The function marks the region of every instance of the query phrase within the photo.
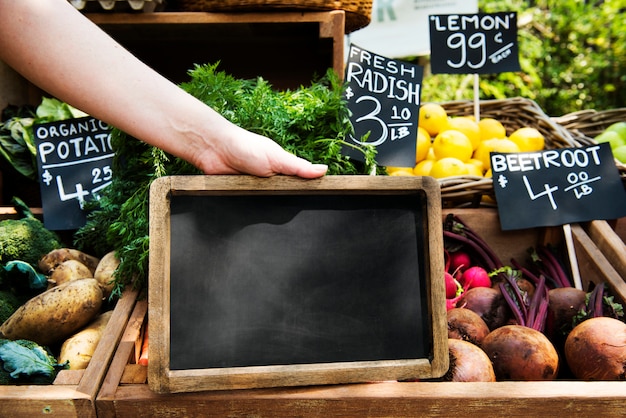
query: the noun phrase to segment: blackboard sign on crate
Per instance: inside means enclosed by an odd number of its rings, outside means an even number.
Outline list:
[[[149,386],[158,393],[207,390],[327,384],[440,377],[447,368],[448,357],[443,284],[440,280],[443,266],[442,231],[439,187],[432,178],[396,178],[384,176],[329,176],[313,181],[280,176],[266,179],[244,176],[173,176],[159,179],[152,184],[150,200],[150,263],[149,288],[150,346]]]

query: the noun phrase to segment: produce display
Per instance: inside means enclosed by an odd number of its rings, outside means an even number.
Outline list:
[[[65,369],[82,369],[86,368],[108,322],[115,300],[109,297],[113,275],[117,261],[114,254],[101,259],[73,248],[66,248],[55,233],[46,229],[41,221],[34,216],[27,207],[16,200],[16,208],[23,216],[18,219],[7,219],[0,222],[0,230],[2,234],[2,267],[0,274],[0,384],[51,384],[59,371]]]
[[[450,345],[451,371],[443,378],[452,381],[468,381],[466,372],[454,373],[454,367],[466,368],[465,361],[474,361],[475,366],[483,368],[484,375],[477,374],[474,381],[489,381],[492,370],[496,381],[512,380],[523,381],[548,381],[563,378],[575,378],[583,380],[624,380],[626,373],[626,327],[622,305],[616,302],[602,281],[588,291],[575,288],[556,248],[540,245],[528,249],[529,260],[511,260],[505,263],[479,234],[456,215],[450,214],[444,220],[445,274],[448,320],[448,337],[470,343],[481,349],[489,359],[489,363],[466,358],[456,345]]]
[[[616,122],[607,127],[604,131],[593,139],[598,143],[609,143],[615,158],[621,163],[626,164],[626,121],[619,121],[621,122]]]
[[[506,128],[498,119],[487,117],[476,121],[473,116],[449,116],[445,108],[438,103],[424,103],[420,108],[415,163],[415,167],[387,167],[387,174],[392,175],[407,175],[430,176],[437,178],[457,176],[491,177],[490,152],[516,152],[539,151],[545,149],[545,139],[542,133],[531,125],[516,129],[508,137]]]

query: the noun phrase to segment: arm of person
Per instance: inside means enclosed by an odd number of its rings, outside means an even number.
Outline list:
[[[327,169],[325,165],[313,164],[286,151],[271,139],[250,132],[231,123],[216,112],[150,68],[125,49],[65,0],[0,0],[0,58],[33,83],[56,97],[91,115],[143,141],[190,162],[207,174],[228,174],[245,173],[264,177],[279,174],[313,178],[324,175]]]

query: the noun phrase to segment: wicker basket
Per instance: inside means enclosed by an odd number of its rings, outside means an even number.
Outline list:
[[[626,122],[626,107],[602,111],[590,110],[584,110],[567,114],[560,117],[552,118],[555,122],[567,129],[576,140],[590,145],[595,143],[594,138],[601,133],[613,123],[622,121]],[[626,183],[626,165],[617,160],[614,160],[624,183]]]
[[[176,0],[177,8],[182,11],[203,12],[251,12],[283,10],[314,11],[345,10],[346,18],[345,32],[349,33],[364,27],[368,25],[371,20],[372,6],[373,0],[365,1],[358,1],[354,0],[346,1],[320,0],[205,0]]]
[[[585,144],[573,137],[569,131],[546,115],[542,109],[533,101],[525,98],[519,97],[501,100],[486,100],[480,101],[480,118],[492,117],[500,121],[505,126],[508,136],[517,129],[526,126],[534,127],[544,135],[547,149],[555,149],[581,146]],[[455,176],[444,178],[440,180],[443,207],[462,207],[495,206],[495,194],[491,177],[487,178],[472,176]],[[474,112],[474,101],[453,101],[441,104],[446,110],[449,116],[472,116]]]

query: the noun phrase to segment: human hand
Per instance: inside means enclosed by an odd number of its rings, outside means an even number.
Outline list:
[[[271,139],[251,132],[233,125],[229,125],[228,133],[223,133],[221,139],[210,144],[193,156],[191,162],[199,168],[206,174],[249,174],[264,177],[280,174],[297,176],[304,178],[315,178],[325,175],[328,167],[323,164],[315,164],[288,152]]]

